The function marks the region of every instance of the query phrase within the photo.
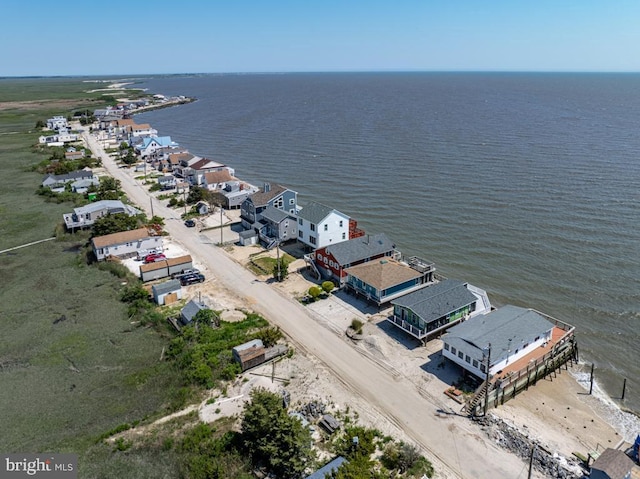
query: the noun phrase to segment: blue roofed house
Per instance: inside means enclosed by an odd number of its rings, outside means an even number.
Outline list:
[[[264,244],[267,249],[270,249],[277,244],[291,240],[295,240],[297,236],[297,218],[292,214],[276,208],[269,206],[262,211],[259,223],[263,224],[258,231],[259,238]]]
[[[484,378],[487,371],[486,360],[489,355],[489,346],[491,362],[488,370],[492,376],[502,370],[510,363],[514,362],[551,340],[555,324],[540,313],[533,310],[511,305],[507,305],[487,314],[474,316],[450,329],[442,338],[443,344],[442,355],[467,371],[480,378]]]
[[[296,214],[298,210],[297,199],[297,192],[280,185],[273,185],[265,183],[262,190],[254,193],[243,201],[241,207],[241,222],[244,229],[254,229],[258,232],[263,225],[260,221],[262,218],[262,212],[268,207],[272,207],[292,214]]]
[[[487,313],[492,309],[485,291],[458,280],[446,279],[442,281],[399,297],[391,302],[394,308],[392,315],[387,318],[387,320],[418,339],[426,342],[429,338],[439,334],[458,323],[474,315]]]
[[[141,142],[135,145],[134,148],[141,158],[145,159],[153,157],[156,151],[162,148],[177,148],[179,145],[171,140],[171,136],[164,136],[160,137],[144,137]]]
[[[435,265],[432,263],[417,257],[413,257],[406,261],[398,261],[392,258],[384,258],[363,263],[346,269],[347,277],[345,288],[348,292],[352,293],[380,306],[408,293],[427,287],[434,282]]]
[[[366,262],[386,257],[392,257],[399,260],[400,254],[396,249],[396,244],[383,233],[372,235],[365,235],[319,248],[314,252],[314,261],[322,276],[333,281],[340,287],[344,285],[347,279],[346,269]]]

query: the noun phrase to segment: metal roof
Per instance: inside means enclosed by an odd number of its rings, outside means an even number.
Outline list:
[[[475,316],[451,328],[443,337],[443,341],[458,349],[462,350],[474,359],[481,361],[483,357],[483,352],[491,343],[491,352],[492,364],[495,364],[506,358],[509,350],[513,351],[519,348],[525,343],[531,343],[535,338],[543,335],[554,327],[552,323],[533,310],[511,305],[507,305],[503,307],[484,315]]]
[[[443,281],[403,296],[393,301],[392,304],[407,308],[412,311],[427,323],[434,321],[462,308],[471,304],[477,300],[476,296],[467,289],[466,284],[458,280],[448,279]]]
[[[367,235],[355,238],[328,246],[324,248],[327,253],[332,255],[337,262],[343,266],[372,257],[395,251],[395,244],[383,233],[373,235]]]

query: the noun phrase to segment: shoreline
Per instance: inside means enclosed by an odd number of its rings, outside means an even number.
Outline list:
[[[540,394],[547,394],[551,396],[558,396],[557,400],[561,402],[572,402],[572,404],[579,404],[571,401],[576,400],[580,400],[581,398],[576,399],[578,392],[575,387],[583,388],[578,380],[569,374],[562,374],[562,372],[557,376],[563,378],[558,381],[550,381],[550,383],[555,382],[557,383],[551,387],[551,393],[545,389],[546,392],[542,393],[542,388],[536,389],[537,386],[532,388],[528,391],[521,394],[514,399],[509,401],[499,408],[490,410],[491,413],[513,406],[513,409],[522,408],[533,414],[533,411],[529,410],[536,407],[532,405],[524,405],[516,404],[520,398],[529,396],[529,397],[533,396],[532,391],[538,392]],[[594,410],[592,406],[582,401],[579,402],[601,420],[600,422],[593,418],[589,419],[590,423],[594,424],[593,429],[606,432],[607,440],[606,438],[608,444],[612,444],[613,439],[611,439],[610,432],[604,430],[609,429],[614,431],[613,438],[616,435],[620,436],[614,425],[599,416],[598,412]],[[554,416],[550,413],[545,416],[535,419],[535,415],[533,421],[540,423],[541,436],[544,440],[545,436],[551,437],[549,430],[554,428],[558,422],[554,420]],[[560,387],[559,383],[564,382],[571,385],[566,390],[561,388]],[[581,431],[576,430],[571,433],[576,435],[579,442],[580,438],[578,434]],[[170,105],[164,105],[167,106],[175,106],[175,104]],[[616,445],[614,444],[609,447],[613,447]],[[145,194],[149,194],[145,190]],[[625,413],[629,415],[633,413]],[[137,111],[140,113],[143,111]],[[568,381],[567,379],[572,379]],[[583,427],[584,429],[588,427]]]

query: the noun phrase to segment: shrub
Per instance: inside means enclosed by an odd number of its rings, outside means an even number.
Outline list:
[[[321,288],[317,286],[313,286],[309,288],[308,293],[311,298],[313,298],[314,302],[319,297],[322,292]]]
[[[334,283],[331,281],[324,281],[321,285],[323,291],[328,294],[331,293],[331,292],[335,287]]]
[[[351,323],[351,327],[357,334],[361,334],[364,323],[360,320],[356,318],[354,318]]]

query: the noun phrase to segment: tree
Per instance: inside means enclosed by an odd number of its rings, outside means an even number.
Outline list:
[[[273,269],[273,277],[276,281],[281,282],[287,278],[288,274],[288,262],[285,261],[283,257],[276,260]]]
[[[40,129],[47,127],[43,120],[38,120],[36,123],[35,128]]]
[[[331,281],[324,281],[321,285],[323,291],[328,294],[331,293],[331,292],[335,287],[334,283]]]
[[[200,324],[208,326],[216,326],[216,327],[220,325],[220,321],[217,315],[213,310],[209,309],[202,309],[197,312],[193,319],[193,321],[197,329]]]
[[[198,186],[194,186],[190,188],[189,193],[186,200],[187,204],[192,205],[204,200],[205,190],[204,188]]]
[[[136,229],[138,226],[138,218],[122,213],[116,214],[107,214],[107,215],[97,219],[92,226],[93,230],[93,236],[103,236],[109,234]]]
[[[126,155],[122,158],[122,162],[126,164],[127,165],[131,165],[137,162],[137,158],[131,149],[128,149]]]
[[[280,395],[263,389],[256,389],[251,392],[251,402],[245,406],[242,422],[242,438],[245,446],[255,463],[262,463],[278,477],[286,479],[299,478],[315,456],[311,446],[311,433],[297,418],[288,415]]]
[[[98,188],[98,200],[114,200],[119,199],[121,193],[120,189],[121,185],[120,181],[112,177],[106,176],[100,178],[100,184]]]

